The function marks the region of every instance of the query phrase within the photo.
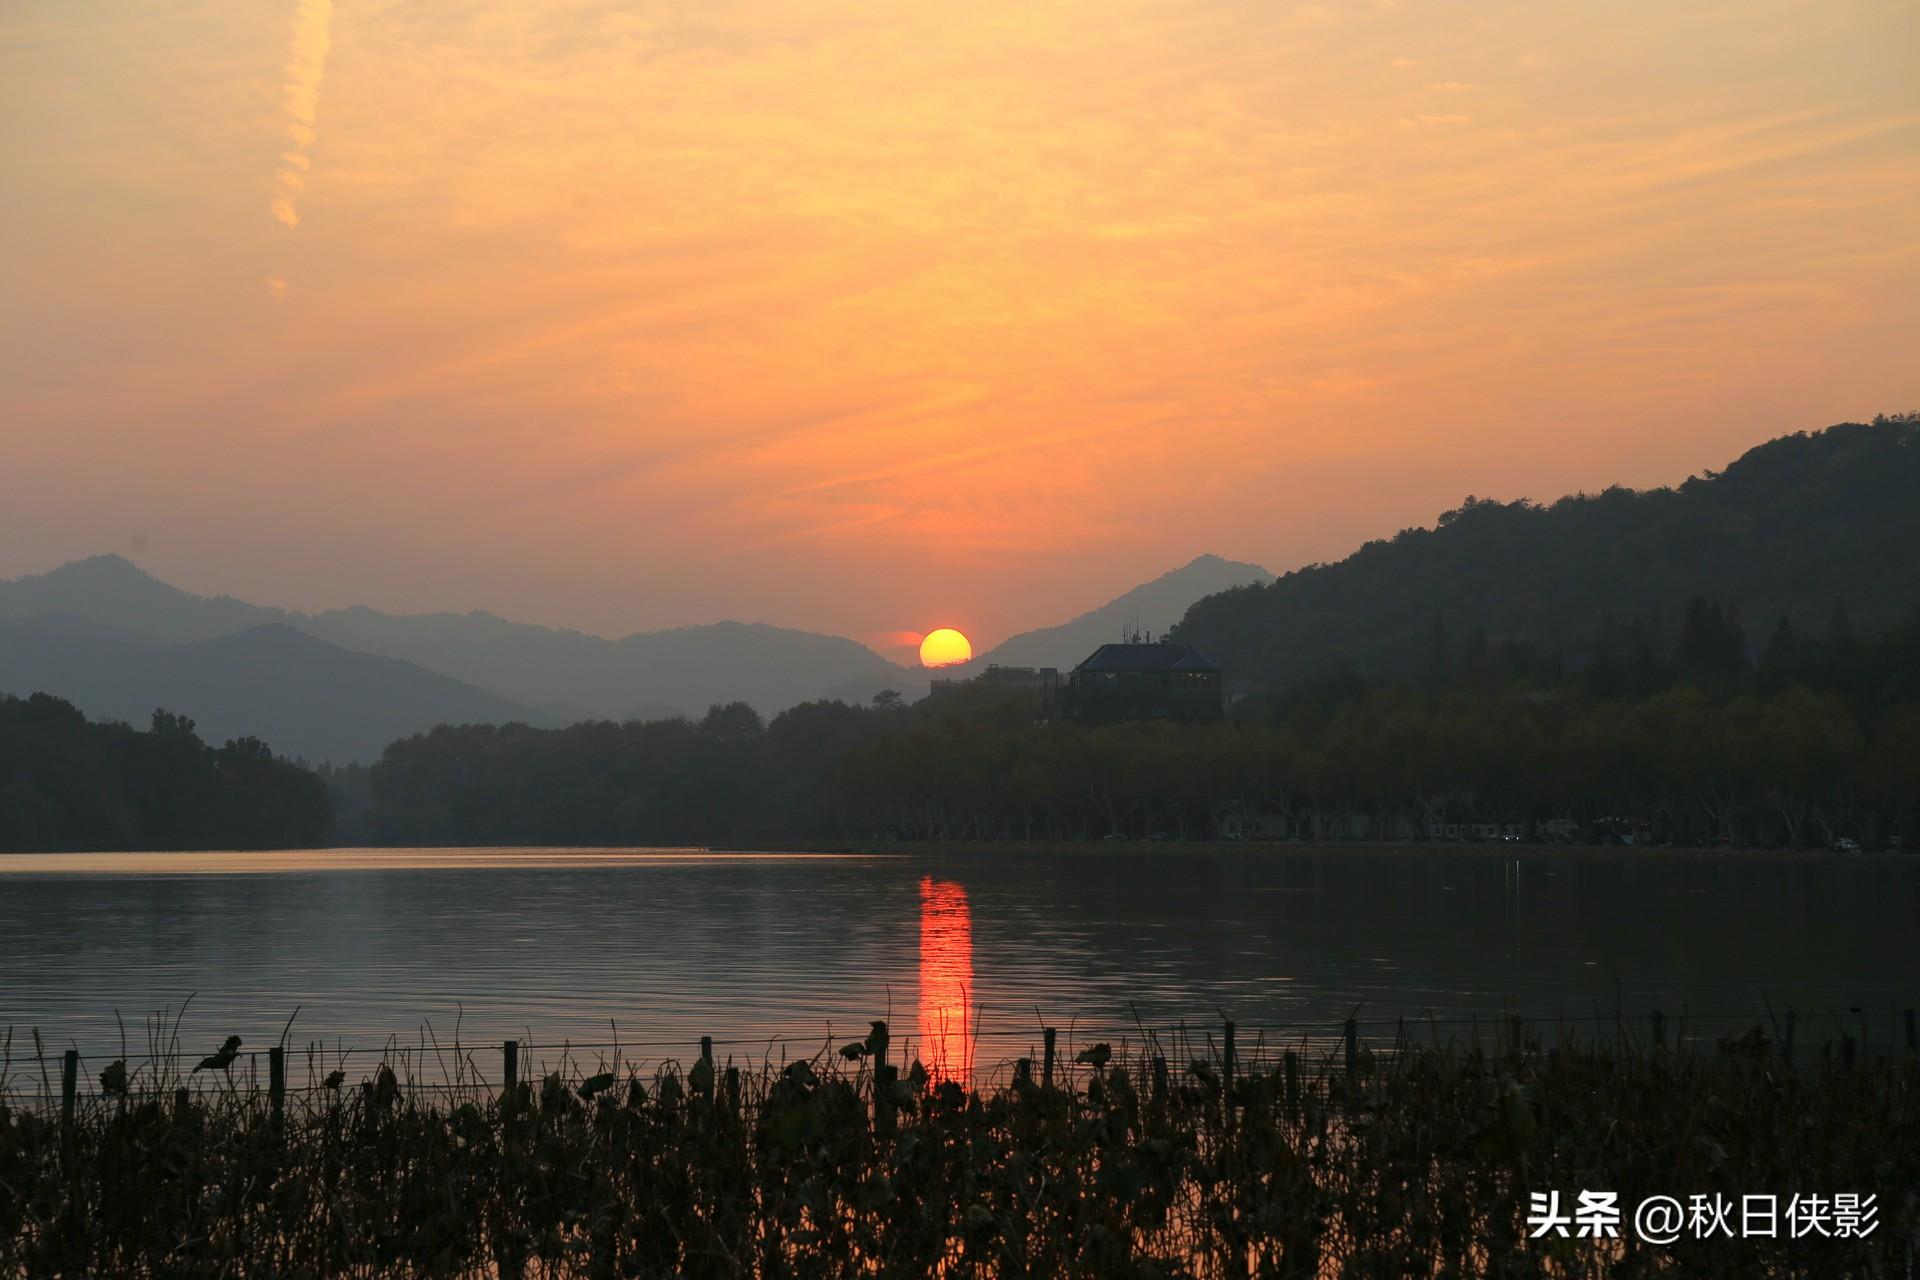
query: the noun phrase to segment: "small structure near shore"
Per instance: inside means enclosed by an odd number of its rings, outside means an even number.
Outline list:
[[[1062,719],[1084,724],[1109,724],[1128,720],[1153,719],[1189,723],[1216,721],[1225,716],[1221,668],[1184,643],[1134,636],[1121,643],[1103,645],[1071,671],[1057,701]]]

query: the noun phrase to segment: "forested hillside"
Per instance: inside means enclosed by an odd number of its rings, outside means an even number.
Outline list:
[[[1440,517],[1435,529],[1412,529],[1366,545],[1342,562],[1296,569],[1268,585],[1239,588],[1203,599],[1191,608],[1174,633],[1223,666],[1233,689],[1278,688],[1339,666],[1374,676],[1416,673],[1438,623],[1456,637],[1483,631],[1491,644],[1522,642],[1575,669],[1623,649],[1632,619],[1671,640],[1689,598],[1704,596],[1734,609],[1756,649],[1782,614],[1803,630],[1824,621],[1836,597],[1844,599],[1855,624],[1870,628],[1895,622],[1920,600],[1920,415],[1907,414],[1783,437],[1749,451],[1726,469],[1648,492],[1618,488],[1541,503],[1473,499]]]

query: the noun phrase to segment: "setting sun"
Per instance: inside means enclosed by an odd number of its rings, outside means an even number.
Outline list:
[[[969,661],[973,655],[971,643],[963,633],[951,628],[939,628],[926,635],[920,645],[920,659],[923,666],[931,668],[947,666]]]

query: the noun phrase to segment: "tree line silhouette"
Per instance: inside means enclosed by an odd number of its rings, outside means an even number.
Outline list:
[[[1696,599],[1670,652],[1662,652],[1658,619],[1633,619],[1578,673],[1522,644],[1470,631],[1456,644],[1436,621],[1420,675],[1407,681],[1371,680],[1344,669],[1237,702],[1226,724],[1189,728],[1146,722],[1097,728],[1037,723],[1031,691],[979,685],[910,707],[884,695],[871,706],[809,702],[764,722],[744,702],[714,707],[701,719],[585,723],[558,730],[515,725],[446,727],[392,744],[376,766],[306,771],[252,738],[209,747],[186,718],[157,710],[148,730],[91,722],[57,697],[0,698],[0,849],[258,847],[359,840],[401,843],[691,843],[853,839],[1091,839],[1110,835],[1200,838],[1232,833],[1399,839],[1482,825],[1537,834],[1557,819],[1590,838],[1634,831],[1684,843],[1800,844],[1913,835],[1920,772],[1920,621],[1863,642],[1837,601],[1825,633],[1803,637],[1782,619],[1753,664],[1734,611]]]
[[[313,845],[326,839],[332,815],[326,784],[310,770],[274,757],[268,745],[253,737],[232,740],[217,748],[201,741],[191,719],[156,709],[145,732],[119,722],[92,723],[72,704],[41,692],[25,698],[0,695],[0,850],[253,848]]]
[[[1696,597],[1670,645],[1657,615],[1614,618],[1578,669],[1529,641],[1469,629],[1456,640],[1442,618],[1430,623],[1420,670],[1405,679],[1370,678],[1343,668],[1235,702],[1226,723],[1191,728],[1147,721],[1103,727],[1037,723],[1034,691],[980,683],[910,706],[889,692],[867,705],[807,702],[764,722],[745,702],[714,706],[701,720],[599,721],[550,730],[520,724],[447,726],[391,744],[377,764],[310,771],[250,737],[210,747],[187,718],[157,710],[148,729],[91,721],[51,695],[0,699],[0,849],[259,847],[365,842],[407,844],[618,844],[1256,836],[1407,839],[1471,832],[1749,846],[1914,840],[1920,824],[1920,616],[1871,638],[1857,635],[1844,602],[1834,601],[1824,628],[1804,635],[1784,617],[1753,647],[1735,607]]]
[[[1324,838],[1415,838],[1471,826],[1605,838],[1628,835],[1689,844],[1808,845],[1846,836],[1875,844],[1920,830],[1920,618],[1862,641],[1838,601],[1823,633],[1801,637],[1783,620],[1753,662],[1735,609],[1696,598],[1669,648],[1657,617],[1626,618],[1578,671],[1522,641],[1492,641],[1477,628],[1455,643],[1436,622],[1421,672],[1397,681],[1340,670],[1236,702],[1226,723],[1192,728],[1146,721],[1098,728],[1037,723],[1033,691],[978,684],[909,707],[883,696],[872,706],[808,702],[765,722],[743,703],[713,707],[703,719],[587,723],[552,731],[518,725],[446,727],[393,744],[372,769],[333,777],[337,796],[366,838],[398,843],[710,843],[819,840],[1202,838],[1238,833]]]

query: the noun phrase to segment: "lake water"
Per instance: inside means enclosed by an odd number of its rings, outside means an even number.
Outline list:
[[[274,1044],[298,1006],[289,1041],[376,1049],[391,1037],[490,1046],[513,1037],[541,1047],[622,1042],[625,1058],[689,1057],[703,1034],[737,1058],[797,1056],[862,1035],[870,1018],[890,1018],[896,1041],[959,1074],[1033,1051],[1042,1022],[1062,1028],[1063,1045],[1170,1027],[1235,1018],[1243,1038],[1329,1036],[1356,1007],[1370,1034],[1391,1035],[1396,1018],[1416,1020],[1419,1036],[1470,1034],[1470,1018],[1635,1018],[1657,1007],[1701,1034],[1724,1034],[1792,1006],[1803,1019],[1872,1020],[1895,1035],[1895,1011],[1920,1003],[1920,859],[1668,853],[1228,847],[946,856],[791,856],[660,850],[333,850],[263,853],[24,855],[0,857],[0,1028],[14,1027],[15,1072],[30,1027],[54,1050],[77,1045],[90,1060],[119,1056],[118,1010],[136,1052],[145,1047],[142,1017],[192,1001],[180,1025],[181,1049],[199,1054],[238,1033],[250,1048]]]

